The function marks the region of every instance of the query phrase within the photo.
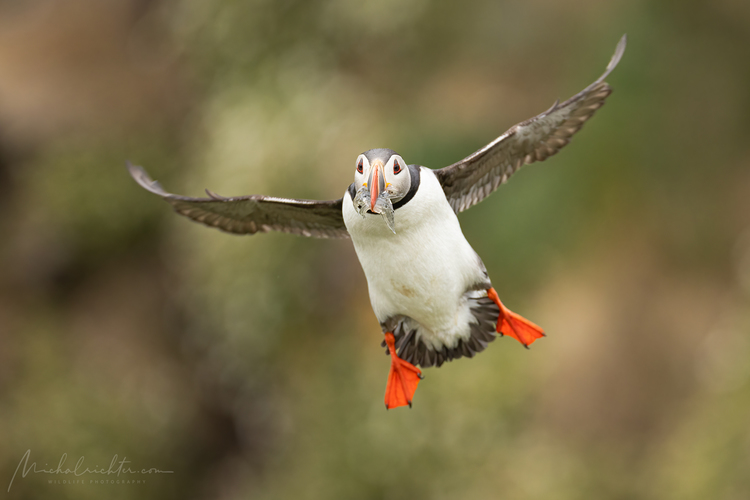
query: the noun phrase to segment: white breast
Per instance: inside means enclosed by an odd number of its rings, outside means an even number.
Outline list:
[[[394,316],[401,315],[410,317],[420,325],[420,335],[438,349],[445,345],[454,346],[459,338],[469,338],[469,322],[473,320],[466,301],[466,293],[472,286],[488,281],[478,257],[463,235],[457,218],[447,201],[438,180],[430,169],[422,167],[420,187],[412,200],[395,211],[395,235],[390,231],[380,215],[368,214],[364,218],[355,211],[348,191],[344,196],[343,217],[368,282],[371,303],[376,316],[381,323]]]

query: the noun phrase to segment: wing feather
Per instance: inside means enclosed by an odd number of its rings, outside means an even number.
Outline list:
[[[150,178],[143,168],[128,163],[128,170],[135,181],[145,189],[161,197],[173,206],[176,212],[202,224],[235,234],[250,234],[277,231],[311,237],[326,238],[348,238],[349,235],[344,224],[342,213],[342,199],[325,201],[278,198],[259,195],[236,197],[223,197],[207,190],[208,198],[195,198],[176,195],[164,191],[160,184]]]
[[[435,172],[453,209],[458,213],[480,202],[493,192],[523,165],[544,160],[553,155],[570,142],[572,137],[606,100],[613,90],[604,80],[618,64],[626,48],[627,36],[623,35],[604,73],[589,86],[563,103],[556,102],[552,107],[537,116],[516,125],[486,146],[460,161]]]

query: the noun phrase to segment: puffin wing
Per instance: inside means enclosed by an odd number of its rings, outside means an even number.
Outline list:
[[[440,181],[448,201],[456,213],[463,211],[480,202],[493,192],[523,165],[545,160],[567,145],[572,137],[606,100],[613,90],[604,80],[618,64],[625,50],[627,37],[623,35],[604,73],[589,86],[563,103],[556,102],[549,110],[516,125],[486,146],[458,162],[434,172]]]
[[[267,232],[273,230],[311,237],[328,238],[348,238],[349,234],[346,229],[342,214],[342,199],[322,201],[278,198],[258,195],[225,198],[206,190],[210,198],[195,198],[176,195],[165,192],[158,182],[152,180],[142,167],[128,163],[127,167],[134,180],[145,189],[161,197],[173,206],[176,212],[202,224],[235,234],[251,234]]]

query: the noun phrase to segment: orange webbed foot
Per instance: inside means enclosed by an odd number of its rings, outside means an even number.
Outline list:
[[[534,323],[511,311],[504,306],[493,287],[488,290],[488,297],[498,305],[500,312],[497,324],[497,332],[503,335],[507,335],[517,340],[527,348],[531,344],[537,339],[545,336],[543,329]]]
[[[391,356],[391,365],[388,377],[385,396],[385,401],[386,409],[395,408],[401,406],[407,406],[411,407],[413,396],[417,388],[419,382],[423,377],[419,368],[404,360],[398,357],[396,353],[395,342],[395,338],[393,334],[389,332],[385,334],[385,340]]]

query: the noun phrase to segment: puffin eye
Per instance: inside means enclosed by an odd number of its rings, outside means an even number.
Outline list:
[[[394,162],[393,173],[396,174],[400,173],[402,169],[397,159]]]
[[[363,161],[361,158],[357,166],[357,172],[359,173],[363,173]]]

